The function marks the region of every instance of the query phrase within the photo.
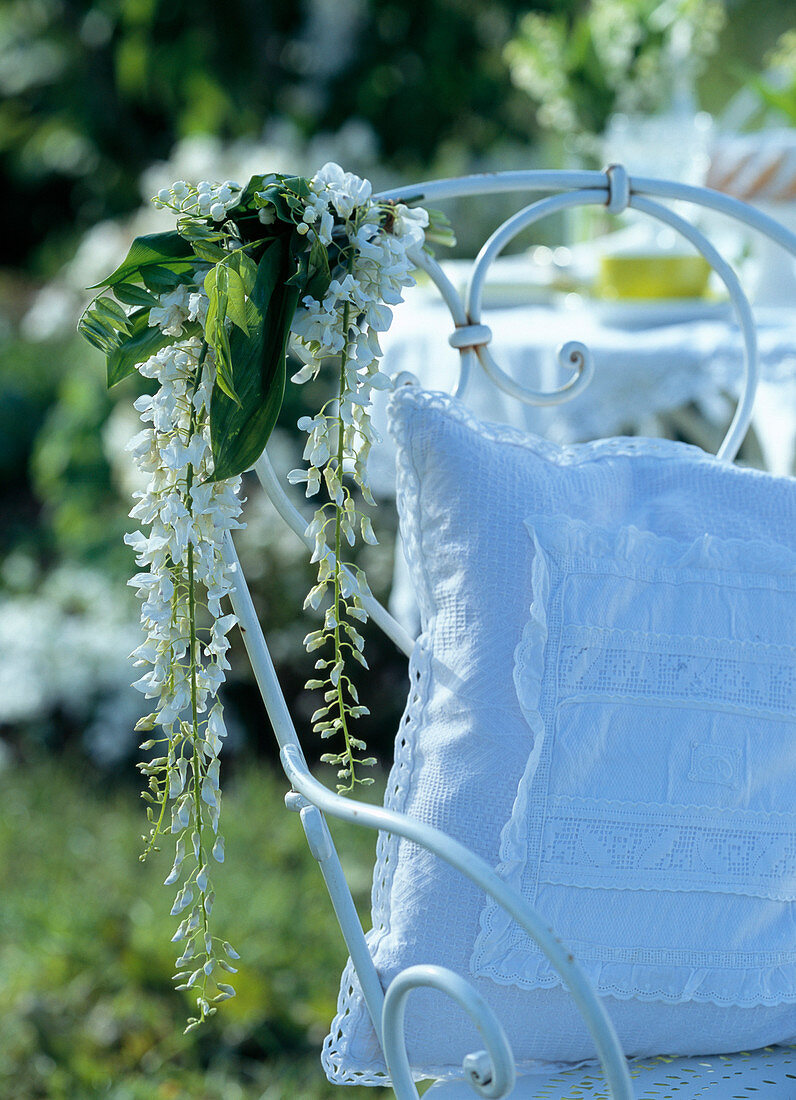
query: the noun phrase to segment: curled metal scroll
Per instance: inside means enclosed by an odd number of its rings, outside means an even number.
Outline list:
[[[590,190],[577,190],[552,196],[533,202],[502,223],[488,239],[475,259],[465,305],[465,311],[470,324],[480,324],[483,292],[489,268],[508,244],[519,234],[540,220],[558,212],[582,205],[603,205],[605,200],[604,194]],[[574,373],[564,385],[550,391],[538,391],[519,384],[500,368],[486,345],[479,345],[475,350],[479,362],[487,375],[500,389],[524,403],[537,406],[551,406],[573,399],[585,389],[593,375],[593,358],[585,344],[573,342],[559,350],[558,357],[561,365]]]
[[[510,241],[521,232],[537,221],[560,211],[584,204],[601,205],[605,200],[604,192],[590,189],[551,196],[534,202],[503,223],[485,243],[474,263],[466,305],[438,263],[425,252],[418,252],[411,257],[429,276],[438,288],[451,313],[456,329],[479,334],[460,347],[460,372],[456,392],[457,397],[464,397],[475,364],[479,363],[487,375],[500,389],[524,403],[535,406],[551,406],[570,400],[582,392],[593,377],[593,360],[589,349],[581,342],[570,342],[557,352],[559,363],[574,375],[563,385],[550,391],[538,390],[522,385],[501,369],[488,349],[490,331],[481,321],[481,301],[488,268]],[[449,341],[455,346],[461,346],[455,335]]]
[[[742,392],[729,428],[717,452],[717,458],[730,463],[736,456],[751,423],[755,394],[759,376],[759,362],[756,326],[749,301],[734,270],[700,231],[667,207],[651,199],[631,193],[630,206],[668,225],[692,243],[723,282],[730,298],[740,327],[744,346],[744,379]]]
[[[284,770],[294,789],[325,813],[373,829],[391,832],[414,842],[431,851],[467,877],[500,905],[536,943],[559,974],[570,993],[593,1039],[613,1100],[633,1100],[634,1093],[626,1062],[614,1028],[602,1002],[583,973],[574,955],[554,933],[537,911],[531,906],[480,857],[437,828],[387,808],[359,802],[333,793],[310,774],[304,761],[293,727],[278,729],[277,724],[282,712],[278,705],[273,708],[272,720],[281,745],[280,758]],[[278,690],[274,672],[263,669],[265,675]],[[408,1092],[409,1100],[414,1100],[415,1093]],[[264,693],[270,717],[272,712]],[[259,684],[262,677],[255,668]]]
[[[744,385],[733,420],[717,455],[728,462],[735,457],[750,423],[758,371],[755,327],[749,303],[732,268],[723,260],[703,234],[673,212],[647,196],[687,202],[722,213],[764,235],[796,256],[796,234],[746,203],[707,188],[642,177],[629,177],[622,165],[610,165],[604,172],[514,171],[419,183],[409,190],[398,189],[380,194],[381,199],[422,202],[469,195],[553,191],[561,193],[533,202],[504,223],[492,235],[476,259],[466,307],[438,265],[425,254],[413,257],[439,287],[458,327],[480,327],[481,294],[488,267],[512,237],[548,213],[580,205],[604,205],[610,213],[619,213],[629,206],[665,222],[691,242],[715,270],[726,287],[742,333],[744,348]],[[587,349],[583,358],[568,363],[566,354],[559,350],[559,362],[577,373],[562,388],[545,393],[521,386],[499,368],[487,348],[487,339],[462,348],[457,396],[463,396],[474,366],[478,361],[496,385],[519,400],[533,405],[555,405],[582,392],[591,377],[592,363]]]
[[[429,965],[419,965],[408,968],[397,975],[386,991],[382,1017],[382,1043],[393,1086],[398,1096],[417,1097],[405,1045],[404,1032],[404,1017],[407,998],[413,990],[422,987],[434,989],[452,998],[472,1019],[484,1041],[487,1049],[466,1056],[463,1062],[464,1077],[478,1095],[496,1100],[506,1096],[513,1090],[516,1078],[514,1059],[503,1029],[494,1013],[481,995],[461,976],[446,968]]]

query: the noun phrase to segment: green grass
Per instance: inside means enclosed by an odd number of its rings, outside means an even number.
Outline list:
[[[242,956],[234,982],[238,993],[205,1028],[186,1036],[181,1033],[192,1003],[172,988],[175,918],[169,917],[173,891],[161,885],[173,858],[165,849],[142,865],[138,860],[144,808],[134,789],[102,787],[95,778],[57,761],[0,772],[0,1100],[291,1100],[341,1096],[325,1082],[317,1055],[334,1010],[338,976],[347,955],[318,870],[308,853],[298,819],[283,808],[286,780],[261,768],[244,768],[225,794],[223,817],[227,859],[216,875],[215,930],[234,944]],[[360,908],[366,911],[375,834],[342,828],[334,829]],[[368,1090],[369,1099],[388,1094],[382,1090]]]

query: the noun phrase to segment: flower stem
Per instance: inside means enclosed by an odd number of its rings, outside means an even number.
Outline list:
[[[335,501],[335,553],[334,576],[334,630],[335,664],[339,676],[336,687],[337,701],[345,745],[346,765],[349,771],[348,784],[341,790],[352,790],[356,782],[355,764],[346,717],[346,709],[343,691],[342,659],[340,612],[342,599],[341,592],[342,513],[343,507]],[[342,351],[339,381],[337,470],[342,490],[344,448],[344,424],[342,416],[342,408],[346,387],[346,375],[350,305],[346,302],[343,313],[343,329],[344,343]]]

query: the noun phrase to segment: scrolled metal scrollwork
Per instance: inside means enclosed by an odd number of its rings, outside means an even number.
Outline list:
[[[559,363],[563,368],[576,372],[576,376],[581,380],[581,385],[586,385],[591,379],[594,368],[593,356],[589,348],[580,341],[567,341],[557,349],[557,358]]]
[[[389,808],[361,803],[329,791],[309,773],[293,727],[281,730],[282,707],[268,710],[280,738],[280,761],[294,789],[325,813],[374,829],[391,832],[421,845],[461,872],[495,900],[536,943],[562,978],[593,1037],[612,1100],[632,1100],[634,1094],[624,1055],[605,1007],[589,983],[573,953],[555,935],[542,916],[508,885],[483,858],[440,830]],[[420,976],[441,972],[437,967],[412,967],[398,975],[383,1001],[380,1017],[372,1013],[377,1033],[382,1029],[382,1044],[390,1070],[398,1066],[400,1087],[392,1080],[399,1100],[416,1100],[417,1096],[406,1059],[403,1038],[403,1003],[410,990],[421,984],[434,985],[433,981],[420,981]],[[468,1005],[484,1004],[476,1013],[487,1028],[495,1016],[480,996],[460,975],[445,970],[445,991],[459,1001],[468,1013]],[[383,1033],[384,1019],[383,1004],[389,996],[396,999],[397,1007],[390,1009],[387,1019],[392,1038],[386,1039]],[[482,1095],[505,1095],[496,1090],[502,1086],[498,1063],[493,1060],[494,1076],[486,1088],[494,1091]],[[268,667],[253,665],[259,682],[276,679],[269,659]],[[364,947],[367,963],[366,977],[376,978],[376,971]],[[493,1051],[501,1048],[497,1031],[487,1045]],[[249,656],[258,657],[252,646]],[[358,924],[362,946],[365,942]]]
[[[398,1096],[418,1097],[410,1069],[404,1038],[404,1017],[407,998],[412,991],[419,988],[432,988],[452,998],[470,1017],[484,1040],[487,1049],[466,1055],[462,1064],[465,1078],[477,1095],[495,1100],[505,1097],[513,1090],[516,1077],[514,1059],[503,1029],[493,1011],[483,998],[463,977],[443,967],[427,965],[409,967],[397,975],[388,988],[385,996],[382,1017],[382,1043],[394,1087]]]
[[[434,282],[451,312],[456,328],[448,343],[460,350],[460,376],[455,395],[464,396],[474,364],[478,363],[495,385],[508,394],[526,404],[537,406],[551,406],[570,400],[579,394],[590,382],[593,372],[593,361],[590,353],[583,343],[573,341],[565,345],[566,351],[559,354],[559,363],[575,373],[564,384],[551,390],[537,390],[521,384],[501,369],[488,348],[492,333],[480,319],[483,291],[489,267],[514,237],[534,223],[553,214],[579,205],[604,203],[606,193],[592,188],[551,196],[535,201],[504,222],[488,239],[475,261],[465,303],[437,262],[426,253],[419,253],[412,257]]]

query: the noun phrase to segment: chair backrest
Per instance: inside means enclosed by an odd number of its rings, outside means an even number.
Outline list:
[[[382,1044],[398,1096],[416,1096],[402,1041],[403,1006],[409,990],[427,984],[451,995],[480,1026],[489,1054],[474,1056],[464,1068],[494,1096],[503,1095],[513,1080],[512,1055],[491,1012],[461,977],[437,968],[415,968],[396,979],[385,998],[323,814],[398,834],[428,848],[462,872],[506,909],[538,944],[569,987],[591,1030],[613,1097],[631,1100],[633,1091],[619,1044],[598,997],[542,919],[512,892],[487,863],[435,829],[394,812],[335,795],[310,775],[239,565],[233,604],[260,689],[279,744],[281,760],[292,788],[286,799],[289,808],[299,812],[312,852],[320,864],[376,1033]],[[489,350],[491,332],[482,319],[483,290],[489,267],[517,234],[547,216],[581,205],[602,205],[613,215],[632,208],[672,228],[701,253],[726,287],[739,326],[744,350],[744,372],[740,398],[717,457],[729,463],[735,458],[749,426],[759,373],[754,316],[736,274],[701,232],[679,213],[680,204],[688,203],[722,213],[766,235],[796,255],[796,236],[762,213],[734,199],[706,189],[652,179],[632,178],[618,164],[602,172],[508,172],[418,184],[383,193],[382,198],[427,204],[445,198],[506,193],[542,195],[504,222],[487,240],[474,263],[464,300],[438,263],[425,251],[413,257],[436,285],[450,312],[454,328],[449,343],[459,350],[461,366],[456,394],[466,398],[473,372],[481,368],[496,386],[522,402],[547,406],[569,400],[586,389],[594,369],[589,349],[579,342],[565,343],[558,354],[562,365],[572,370],[572,379],[549,393],[530,389],[503,371]],[[282,517],[311,551],[315,541],[306,534],[307,522],[289,498],[265,453],[255,466],[261,484]],[[412,654],[413,638],[372,596],[362,596],[368,613],[405,654]],[[238,562],[231,542],[227,544],[228,561]],[[659,200],[677,201],[677,213]]]

